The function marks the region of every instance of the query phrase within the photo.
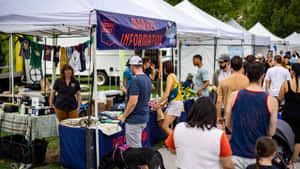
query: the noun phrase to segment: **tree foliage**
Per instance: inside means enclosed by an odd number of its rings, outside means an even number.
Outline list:
[[[294,32],[300,32],[300,0],[188,0],[192,3],[201,9],[213,16],[224,21],[226,21],[231,18],[236,19],[243,26],[248,29],[254,25],[258,22],[260,22],[269,30],[276,35],[283,38]],[[176,5],[183,0],[164,0],[172,5]]]

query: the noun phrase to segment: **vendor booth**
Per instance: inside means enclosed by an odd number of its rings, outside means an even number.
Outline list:
[[[184,13],[188,16],[198,21],[205,21],[211,24],[215,27],[217,35],[213,37],[209,38],[203,38],[199,40],[190,40],[186,39],[181,42],[181,47],[180,54],[181,52],[180,63],[180,80],[185,81],[188,73],[195,73],[195,68],[193,67],[192,58],[195,54],[199,54],[203,57],[203,61],[204,65],[207,69],[211,80],[216,68],[216,60],[221,54],[226,53],[230,53],[231,51],[238,52],[242,57],[242,46],[244,37],[244,33],[240,30],[233,27],[213,17],[197,7],[187,0],[184,0],[175,6],[174,8]]]
[[[286,41],[273,34],[268,30],[260,23],[258,21],[253,27],[248,30],[249,32],[255,35],[261,36],[265,36],[270,37],[271,42],[270,49],[271,50],[272,50],[274,54],[272,55],[278,54],[282,49],[285,53],[288,49],[288,45]],[[267,53],[266,49],[258,48],[256,49],[256,53],[262,53],[260,54],[266,55]]]
[[[300,52],[300,34],[296,32],[295,32],[291,34],[285,38],[286,42],[287,40],[289,45],[288,47],[290,51],[292,51],[297,50],[295,51]]]
[[[91,0],[63,1],[46,1],[41,4],[32,0],[24,2],[13,1],[7,2],[0,14],[0,32],[10,34],[10,55],[13,59],[13,45],[12,41],[13,37],[17,36],[21,38],[22,34],[39,36],[29,42],[44,48],[48,46],[52,49],[50,53],[50,62],[56,62],[57,57],[56,52],[60,51],[59,59],[60,61],[56,63],[57,67],[61,61],[61,48],[75,47],[85,45],[89,45],[90,58],[85,57],[85,61],[95,61],[95,52],[96,48],[100,50],[117,49],[152,49],[176,47],[176,23],[171,21],[158,19],[160,16],[155,14],[143,6],[138,5],[131,0],[125,1],[95,1]],[[94,97],[95,104],[95,117],[91,118],[90,116],[86,119],[74,119],[70,122],[60,123],[59,129],[61,148],[61,161],[63,166],[67,168],[98,168],[100,157],[113,150],[115,143],[125,143],[124,132],[124,128],[120,128],[116,121],[108,118],[102,120],[103,114],[98,116],[98,107],[102,100],[98,96],[95,80],[93,86],[90,90]],[[36,130],[40,125],[51,127],[50,124],[58,125],[45,117],[40,120],[41,114],[37,114],[37,110],[32,110],[27,114],[34,116],[31,130],[32,129]],[[57,43],[57,38],[67,36],[86,36],[88,40],[79,43],[59,46]],[[180,27],[192,36],[201,34],[206,35],[208,31],[196,34],[199,27],[183,23]],[[145,130],[143,137],[144,145],[151,147],[151,139],[150,124]],[[31,136],[40,137],[55,136],[57,133],[48,134],[44,131],[38,131]],[[14,89],[14,83],[12,83],[11,97],[13,103],[17,101]],[[73,154],[78,154],[82,155],[77,163],[72,160]],[[93,70],[92,64],[84,64],[87,70]],[[55,77],[56,66],[53,66],[52,83]],[[117,133],[111,133],[110,128],[116,128]],[[83,128],[76,126],[81,120]],[[69,147],[74,140],[76,146]],[[94,140],[87,140],[87,134]],[[110,111],[106,111],[107,115],[114,113]],[[52,38],[52,44],[46,39]],[[101,124],[113,122],[107,126]],[[27,129],[21,131],[26,135]],[[55,115],[51,115],[51,119],[55,119]],[[47,53],[43,51],[40,54],[44,55]],[[83,70],[82,63],[79,71]],[[13,71],[10,72],[13,80]],[[89,116],[91,113],[91,108],[89,108]],[[98,12],[94,9],[102,9]],[[38,63],[42,65],[48,62]],[[11,64],[11,70],[13,70],[13,64]],[[97,120],[101,117],[101,123]],[[94,127],[91,125],[94,119]],[[47,124],[42,121],[48,121]],[[3,114],[8,118],[7,114]]]

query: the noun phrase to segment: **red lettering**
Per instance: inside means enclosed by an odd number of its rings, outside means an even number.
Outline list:
[[[138,40],[139,38],[138,42],[138,46],[142,46],[142,37],[143,39],[142,34],[139,34],[139,36]]]
[[[131,32],[129,39],[128,47],[129,46],[130,46],[133,41],[132,42],[133,38],[133,34]]]
[[[129,34],[125,34],[124,40],[125,46],[129,46],[126,44],[128,44],[129,36]]]
[[[138,34],[136,34],[135,33],[133,42],[134,46],[137,46],[138,42]]]

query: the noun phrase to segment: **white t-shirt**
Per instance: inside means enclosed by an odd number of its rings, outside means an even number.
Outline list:
[[[280,90],[282,83],[288,80],[291,80],[290,72],[285,68],[281,66],[275,66],[273,67],[268,69],[265,80],[269,80],[270,81],[270,85],[269,92],[270,95],[275,97],[279,95]]]
[[[178,168],[185,169],[222,169],[220,159],[222,157],[227,157],[232,154],[230,146],[224,131],[216,128],[213,128],[209,130],[206,129],[204,130],[200,128],[191,128],[186,126],[186,123],[179,123],[169,138],[173,136],[174,142],[176,149],[176,164]]]

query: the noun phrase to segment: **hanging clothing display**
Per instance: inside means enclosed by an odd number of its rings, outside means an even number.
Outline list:
[[[30,57],[30,41],[27,39],[20,37],[18,37],[18,38],[21,43],[21,48],[19,54],[19,56],[21,56],[25,58],[25,59],[29,59]]]
[[[74,72],[77,72],[81,70],[80,55],[80,54],[75,48],[74,46],[74,48],[73,53],[70,59],[69,64],[70,65],[71,65],[74,70]]]
[[[56,68],[57,67],[59,62],[59,58],[60,46],[55,46],[54,49],[54,56],[53,60],[55,64]]]
[[[44,47],[44,46],[34,42],[32,42],[31,45],[31,51],[30,62],[30,66],[38,68],[42,68],[41,67],[42,51]]]
[[[66,53],[67,58],[70,58],[72,55],[73,51],[73,47],[68,47],[67,46],[66,51],[67,55]]]
[[[86,61],[85,50],[87,47],[88,46],[84,43],[83,45],[82,43],[82,46],[80,54],[81,68],[81,72],[85,71],[86,69]]]
[[[44,45],[44,60],[47,61],[51,61],[51,56],[52,46]]]
[[[61,70],[63,66],[67,63],[67,58],[66,53],[67,55],[66,50],[66,48],[65,47],[61,47],[61,51],[60,62],[60,70]]]

